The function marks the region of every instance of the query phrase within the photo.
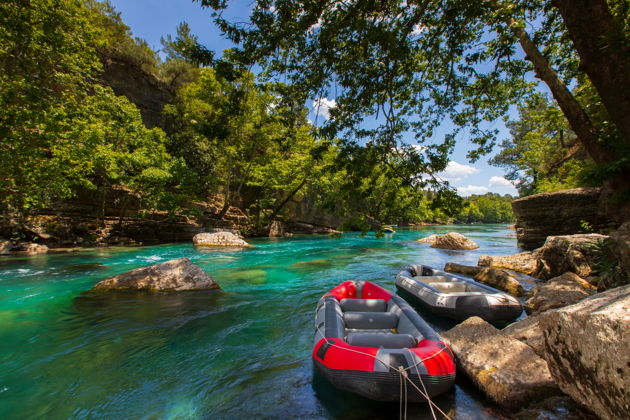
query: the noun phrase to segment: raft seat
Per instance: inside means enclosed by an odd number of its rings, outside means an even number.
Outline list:
[[[395,313],[391,312],[345,312],[343,315],[343,320],[347,329],[391,329],[396,328],[399,319]]]
[[[454,281],[452,282],[439,282],[431,283],[431,287],[432,287],[440,291],[445,293],[468,292],[469,288],[467,282],[461,281]]]
[[[340,301],[341,309],[345,312],[349,311],[362,312],[383,312],[387,311],[387,302],[383,299],[361,299],[345,298]]]
[[[346,340],[349,345],[364,347],[387,348],[412,348],[416,346],[416,342],[413,336],[409,334],[396,334],[388,333],[384,334],[380,333],[349,333]]]

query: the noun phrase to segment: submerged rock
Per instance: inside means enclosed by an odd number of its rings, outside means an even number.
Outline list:
[[[535,314],[549,310],[562,307],[573,304],[587,297],[594,293],[594,287],[586,281],[582,279],[574,273],[568,272],[562,275],[549,280],[547,283],[537,286],[532,289],[532,297],[525,302],[525,311],[531,314]]]
[[[525,252],[506,256],[496,256],[482,255],[477,262],[478,266],[509,269],[515,271],[523,273],[528,275],[533,276],[539,271],[539,262],[532,252]]]
[[[562,391],[571,396],[575,401],[591,410],[602,419],[618,419],[627,418],[630,408],[630,284],[592,296],[565,308],[547,312],[540,316],[540,326],[543,332],[546,347],[545,356],[552,374]]]
[[[466,275],[471,276],[475,276],[481,272],[482,268],[474,266],[468,266],[449,262],[444,266],[444,271],[452,273],[457,273]]]
[[[198,290],[220,289],[220,286],[207,274],[198,266],[194,264],[187,258],[180,258],[161,263],[136,269],[101,281],[94,286],[92,290],[141,290],[164,291],[175,291]]]
[[[483,268],[474,276],[474,280],[503,291],[517,297],[523,296],[525,292],[523,287],[517,279],[509,273],[501,269],[489,268]]]
[[[512,409],[524,407],[529,403],[558,393],[557,387],[550,373],[546,362],[541,358],[527,345],[518,340],[504,334],[485,321],[478,317],[472,317],[448,331],[441,334],[454,353],[459,367],[470,377],[472,381],[492,399],[502,406]]]
[[[230,231],[216,231],[218,232],[204,233],[199,233],[193,237],[193,244],[196,246],[215,246],[238,247],[250,247],[251,245],[245,241],[236,234]]]
[[[437,236],[433,241],[431,247],[434,248],[444,249],[463,250],[470,250],[480,248],[477,244],[461,234],[456,232],[450,232],[445,235],[441,236]]]

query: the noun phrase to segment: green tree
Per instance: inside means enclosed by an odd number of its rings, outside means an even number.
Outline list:
[[[629,162],[619,156],[627,156],[630,149],[630,135],[621,116],[630,113],[630,103],[624,95],[630,72],[626,54],[628,44],[627,1],[610,1],[611,9],[605,0],[581,1],[583,8],[563,0],[498,1],[474,2],[449,1],[325,2],[308,0],[291,2],[262,0],[257,3],[247,24],[232,24],[217,12],[216,23],[234,41],[241,45],[241,55],[247,64],[260,63],[270,76],[284,76],[311,98],[334,95],[338,105],[332,112],[328,132],[380,146],[383,152],[399,145],[404,135],[413,133],[420,143],[427,143],[425,153],[413,158],[415,170],[406,174],[441,171],[454,144],[453,133],[438,143],[428,143],[437,127],[448,117],[459,131],[465,129],[478,147],[469,153],[472,159],[492,150],[497,132],[484,123],[495,120],[532,90],[534,84],[526,82],[528,72],[534,72],[549,88],[573,131],[591,158],[608,172],[608,178],[628,172]],[[577,100],[569,88],[579,77],[591,79],[601,105],[609,114],[604,124],[593,120],[590,111]],[[203,4],[220,11],[228,5],[226,0],[201,0]],[[366,129],[360,123],[377,117],[378,128]],[[611,80],[622,88],[615,92]]]
[[[502,142],[500,153],[491,159],[490,164],[508,168],[507,179],[515,181],[520,194],[525,195],[542,192],[548,192],[585,185],[588,171],[592,164],[575,135],[569,128],[565,118],[557,106],[553,105],[542,95],[533,95],[525,104],[519,107],[519,119],[507,123],[512,138]]]
[[[124,98],[116,97],[110,89],[94,83],[101,69],[99,50],[106,46],[107,40],[101,27],[94,24],[95,9],[85,7],[82,2],[71,0],[32,0],[0,3],[0,192],[3,215],[21,225],[28,214],[32,211],[73,195],[78,188],[103,188],[117,184],[136,189],[148,204],[160,201],[161,188],[172,181],[172,172],[178,163],[165,153],[165,136],[159,129],[148,130],[142,124],[138,110]]]

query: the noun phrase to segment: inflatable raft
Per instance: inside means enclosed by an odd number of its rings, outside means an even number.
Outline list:
[[[511,321],[520,316],[523,310],[521,303],[515,298],[501,291],[467,278],[451,274],[422,265],[408,265],[397,275],[395,284],[398,289],[408,294],[419,303],[434,313],[458,320],[462,320],[477,315],[487,321]]]
[[[371,282],[346,281],[333,289],[321,298],[316,308],[316,329],[312,357],[315,367],[334,387],[378,401],[399,401],[402,380],[414,382],[407,387],[407,400],[417,402],[426,401],[426,396],[431,397],[441,393],[452,387],[455,379],[455,366],[452,353],[433,330],[406,301]],[[425,397],[417,390],[424,390]]]

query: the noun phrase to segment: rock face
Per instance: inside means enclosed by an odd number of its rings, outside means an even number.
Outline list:
[[[492,268],[482,268],[478,274],[474,276],[474,280],[488,285],[517,297],[524,295],[525,291],[517,279],[504,270]]]
[[[137,269],[103,280],[94,286],[93,290],[141,290],[164,291],[175,291],[198,290],[220,289],[218,284],[198,266],[194,265],[187,257],[177,259]]]
[[[250,247],[250,245],[236,234],[229,231],[217,231],[219,232],[205,233],[199,233],[193,237],[193,244],[196,246],[214,246],[237,247]]]
[[[449,262],[444,266],[444,271],[453,273],[457,273],[466,275],[471,276],[475,276],[481,272],[482,268],[474,266],[468,266]]]
[[[528,275],[533,276],[540,270],[540,264],[537,258],[530,252],[525,252],[507,256],[496,256],[482,255],[478,261],[478,266],[492,267],[497,268],[504,268],[520,272]]]
[[[562,391],[571,396],[575,401],[588,408],[603,419],[617,419],[628,418],[630,408],[630,284],[604,292],[585,299],[578,303],[561,309],[547,312],[540,316],[540,324],[545,340],[545,356],[552,374]]]
[[[596,231],[604,230],[618,225],[615,221],[605,215],[600,200],[601,189],[597,188],[577,188],[550,193],[542,193],[518,199],[512,202],[512,207],[517,218],[516,229],[519,246],[529,250],[542,246],[548,236],[569,235],[582,231],[582,225],[585,221]]]
[[[13,246],[12,247],[12,242],[8,240],[0,239],[0,255],[6,255],[10,254],[10,252]]]
[[[549,280],[547,283],[537,286],[532,289],[532,297],[525,302],[524,308],[528,314],[537,314],[552,309],[564,307],[575,303],[591,295],[594,291],[594,287],[574,273],[568,272],[567,273]]]
[[[441,236],[437,236],[433,241],[431,247],[434,248],[444,249],[463,250],[470,250],[479,248],[479,246],[475,243],[463,235],[459,233],[455,232],[450,232],[445,235]]]
[[[446,332],[441,334],[456,356],[458,365],[472,380],[479,387],[491,398],[499,404],[510,409],[520,408],[530,402],[556,394],[558,390],[545,362],[527,345],[518,340],[503,334],[491,325],[478,317],[472,317]]]

